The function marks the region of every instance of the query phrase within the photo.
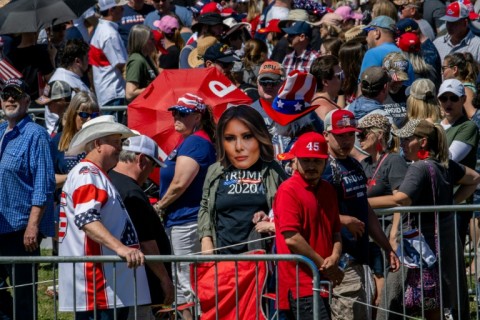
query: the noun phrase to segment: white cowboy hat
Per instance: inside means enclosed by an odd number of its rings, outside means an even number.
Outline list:
[[[121,134],[123,139],[124,139],[137,135],[123,124],[117,123],[112,115],[103,115],[84,123],[80,131],[76,133],[72,140],[66,153],[68,155],[76,155],[85,151],[86,144],[97,139],[115,134]]]

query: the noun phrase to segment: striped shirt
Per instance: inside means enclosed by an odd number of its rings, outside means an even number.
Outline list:
[[[314,60],[320,56],[320,52],[319,54],[316,50],[306,49],[303,53],[298,56],[295,55],[295,50],[291,53],[286,55],[282,63],[285,69],[287,75],[294,70],[299,70],[303,72],[310,72],[310,67]]]

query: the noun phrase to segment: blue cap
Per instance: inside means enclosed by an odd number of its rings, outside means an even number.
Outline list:
[[[204,61],[211,60],[209,61],[215,62],[220,61],[218,62],[227,63],[233,63],[240,60],[228,46],[224,44],[220,43],[216,43],[207,49],[204,55]]]
[[[379,16],[375,18],[363,29],[367,31],[367,32],[372,30],[376,28],[380,28],[389,30],[392,32],[396,32],[396,26],[395,21],[391,18],[387,16]]]
[[[413,32],[419,30],[419,26],[417,22],[414,20],[410,18],[406,18],[398,21],[396,25],[398,35],[401,35],[408,32]]]
[[[286,34],[291,35],[297,35],[304,34],[310,37],[312,32],[312,30],[310,24],[304,21],[296,21],[291,24],[291,26],[286,28],[282,28],[282,29]]]

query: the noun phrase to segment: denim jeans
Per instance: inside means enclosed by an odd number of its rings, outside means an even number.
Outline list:
[[[313,320],[313,296],[301,297],[294,299],[290,291],[289,293],[289,300],[290,308],[291,312],[296,320]],[[319,305],[317,311],[320,320],[331,320],[330,313],[328,302],[328,298],[325,299],[321,298],[319,300]],[[297,319],[297,306],[298,308],[298,313],[299,317]]]
[[[36,284],[38,276],[37,266],[35,266],[32,273],[32,264],[15,264],[15,281],[13,281],[13,270],[12,265],[2,264],[0,267],[0,320],[8,320],[13,319],[13,311],[15,308],[15,315],[16,319],[37,319],[36,309],[33,304],[37,302],[36,294],[37,288]],[[0,235],[0,256],[40,256],[40,250],[39,248],[33,252],[27,252],[24,247],[23,240],[25,230],[21,230],[16,232]],[[3,289],[8,287],[7,278],[11,287],[15,283],[15,287],[14,291],[15,301],[15,305],[13,305],[13,298],[9,291]]]

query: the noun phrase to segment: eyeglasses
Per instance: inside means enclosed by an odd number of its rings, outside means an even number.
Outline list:
[[[334,73],[334,76],[338,78],[341,82],[342,81],[345,79],[345,75],[343,70],[339,71],[341,72]]]
[[[362,140],[366,139],[371,132],[368,130],[364,130],[359,133],[357,133],[357,138],[360,140]]]
[[[442,102],[444,103],[448,101],[449,100],[454,103],[459,101],[460,99],[461,98],[455,95],[443,95],[438,98],[440,102]]]
[[[77,112],[78,116],[83,119],[89,119],[87,118],[93,119],[99,116],[101,114],[98,112],[94,112],[90,113],[86,112],[79,111],[81,112]]]
[[[5,101],[9,99],[10,97],[14,99],[16,101],[25,96],[25,93],[16,91],[14,90],[7,90],[9,91],[4,91],[0,94],[0,98]]]
[[[265,79],[261,79],[263,80],[259,80],[259,84],[263,87],[274,87],[278,85],[283,82],[280,80],[275,80]]]
[[[192,113],[182,112],[178,110],[172,110],[172,115],[173,117],[177,117],[177,116],[181,118],[184,118],[191,114]]]

